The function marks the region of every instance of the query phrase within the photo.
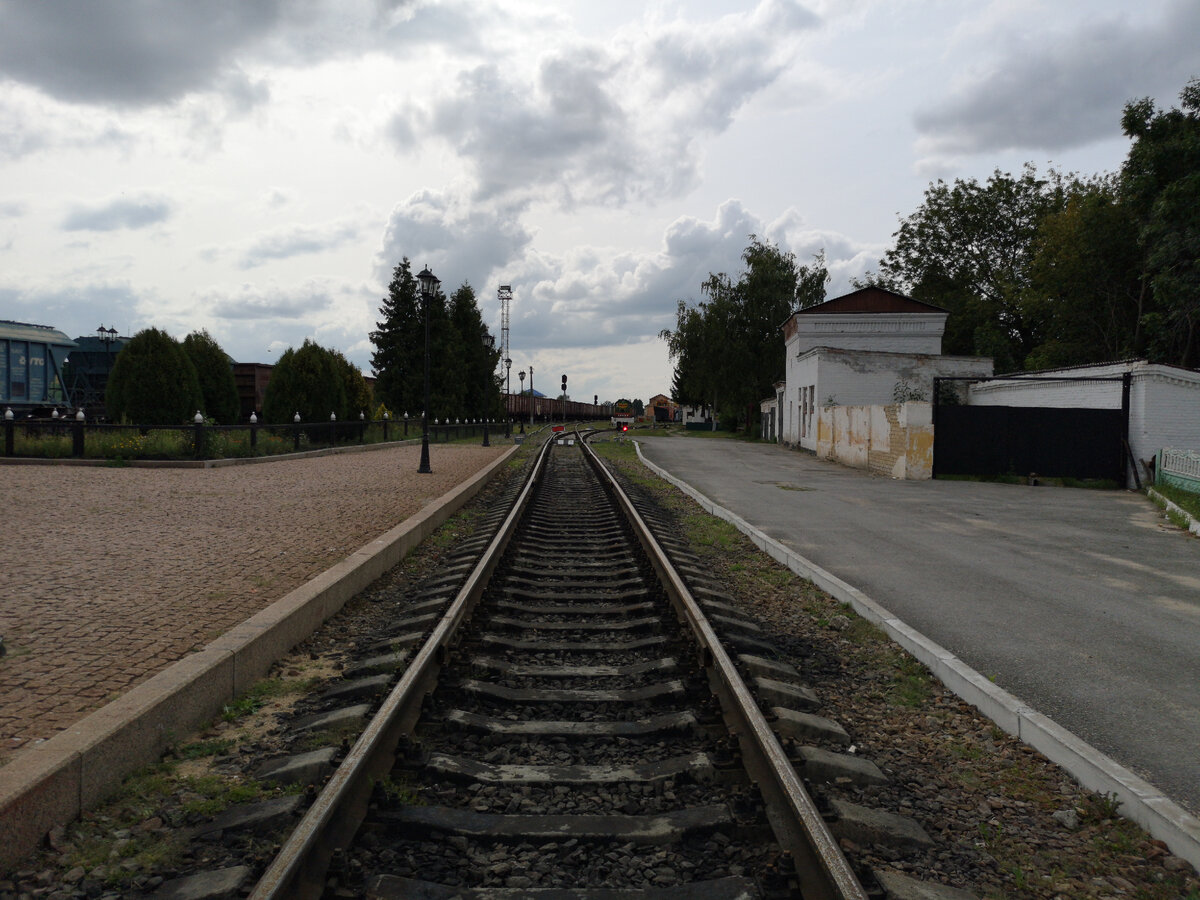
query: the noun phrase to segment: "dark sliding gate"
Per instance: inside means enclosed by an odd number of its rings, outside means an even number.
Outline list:
[[[1084,379],[1016,377],[1007,380],[1121,382],[1122,408],[1112,409],[962,405],[964,398],[958,383],[981,379],[935,378],[933,406],[934,442],[933,476],[966,475],[986,477],[1011,474],[1025,476],[1034,473],[1046,477],[1114,480],[1123,488],[1126,477],[1130,378],[1127,374],[1121,377]]]

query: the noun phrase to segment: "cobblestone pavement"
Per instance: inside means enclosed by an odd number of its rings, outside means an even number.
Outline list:
[[[5,466],[0,471],[6,517],[0,593],[0,633],[9,652],[0,661],[0,765],[36,741],[50,736],[244,620],[410,516],[494,459],[503,447],[433,446],[432,475],[418,475],[419,446],[211,469],[84,468],[51,466]]]

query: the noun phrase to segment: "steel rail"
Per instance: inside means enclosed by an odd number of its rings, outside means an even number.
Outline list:
[[[436,684],[437,674],[446,658],[446,649],[477,602],[511,538],[538,481],[553,442],[545,442],[517,500],[468,578],[373,718],[282,847],[250,895],[250,900],[306,900],[322,896],[324,879],[334,852],[349,846],[367,808],[375,780],[387,774],[395,763],[396,749],[404,735],[411,732],[426,693]]]
[[[703,650],[705,666],[731,728],[736,732],[749,775],[756,781],[767,803],[768,815],[780,846],[792,854],[802,895],[809,900],[867,900],[867,894],[846,859],[750,691],[697,601],[622,487],[585,440],[580,442],[588,459],[611,488],[679,614],[692,631]]]

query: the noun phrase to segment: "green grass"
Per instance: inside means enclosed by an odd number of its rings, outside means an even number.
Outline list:
[[[308,679],[299,679],[289,680],[274,678],[261,681],[223,707],[221,717],[224,721],[231,722],[259,709],[270,700],[275,698],[303,692],[309,689],[313,682]]]
[[[1194,517],[1200,519],[1200,495],[1168,483],[1153,485],[1155,491],[1181,508],[1185,510]]]
[[[199,741],[174,748],[173,753],[174,757],[180,760],[193,760],[205,758],[221,754],[234,745],[234,741],[226,739],[222,740],[215,740]]]

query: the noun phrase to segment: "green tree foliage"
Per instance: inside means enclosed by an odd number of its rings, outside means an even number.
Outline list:
[[[1143,275],[1151,297],[1143,317],[1150,357],[1187,367],[1200,365],[1200,150],[1200,78],[1192,78],[1180,93],[1181,108],[1158,112],[1149,98],[1127,104],[1122,120],[1123,130],[1133,141],[1122,171],[1122,193],[1139,224],[1139,247],[1143,255]]]
[[[341,376],[347,400],[346,404],[347,416],[357,419],[360,414],[370,417],[375,406],[373,392],[359,368],[353,364],[338,350],[330,350]]]
[[[682,301],[677,304],[676,327],[660,332],[675,367],[671,398],[680,403],[712,406],[728,422],[741,418],[752,430],[761,398],[773,393],[773,385],[784,376],[784,341],[781,326],[796,309],[822,302],[828,277],[822,252],[810,266],[798,266],[794,255],[752,235],[742,257],[746,268],[735,283],[726,273],[710,274],[700,287],[705,299],[692,307]]]
[[[146,426],[172,426],[186,424],[203,405],[203,398],[195,367],[180,344],[165,332],[154,327],[136,333],[118,353],[107,383],[105,403],[108,416],[111,420]]]
[[[1122,359],[1143,353],[1141,330],[1143,295],[1137,223],[1128,206],[1119,201],[1117,179],[1106,177],[1070,183],[1065,208],[1044,217],[1034,240],[1031,273],[1032,288],[1027,294],[1023,309],[1040,334],[1040,342],[1023,361],[1025,369],[1038,369]]]
[[[375,393],[388,408],[400,414],[420,415],[423,403],[424,322],[420,306],[418,285],[411,271],[411,262],[406,257],[395,267],[388,291],[380,309],[381,319],[369,336],[375,349],[370,360],[376,379]]]
[[[1034,239],[1045,216],[1062,208],[1063,196],[1060,177],[1052,172],[1048,178],[1039,177],[1033,164],[1027,164],[1019,177],[996,170],[986,183],[960,179],[949,185],[939,179],[927,189],[921,207],[902,221],[893,246],[880,262],[880,276],[872,281],[949,311],[942,351],[948,354],[993,356],[998,372],[1020,369],[1029,353],[1043,341],[1025,305],[1030,289]]]
[[[483,322],[473,288],[465,282],[448,300],[439,289],[429,304],[430,420],[474,419],[500,416],[502,406],[495,371],[499,356],[494,339]],[[371,360],[376,376],[376,393],[387,408],[420,416],[424,403],[425,313],[409,260],[405,257],[394,271],[393,278],[379,311],[383,317],[369,337],[376,348]]]
[[[333,412],[340,421],[349,417],[345,372],[334,353],[310,340],[306,340],[300,349],[288,348],[281,356],[273,368],[264,399],[264,417],[266,422],[274,424],[290,423],[298,411],[303,422],[327,422]]]
[[[203,400],[200,408],[207,417],[222,425],[229,425],[237,422],[240,410],[240,403],[232,369],[232,361],[215,340],[205,329],[188,334],[181,344],[196,370]]]
[[[495,341],[483,321],[474,290],[465,282],[451,297],[448,310],[449,325],[451,329],[447,352],[447,380],[457,384],[458,389],[453,398],[447,397],[448,408],[456,418],[498,418],[502,412],[499,386],[496,373],[500,353],[495,346]]]

